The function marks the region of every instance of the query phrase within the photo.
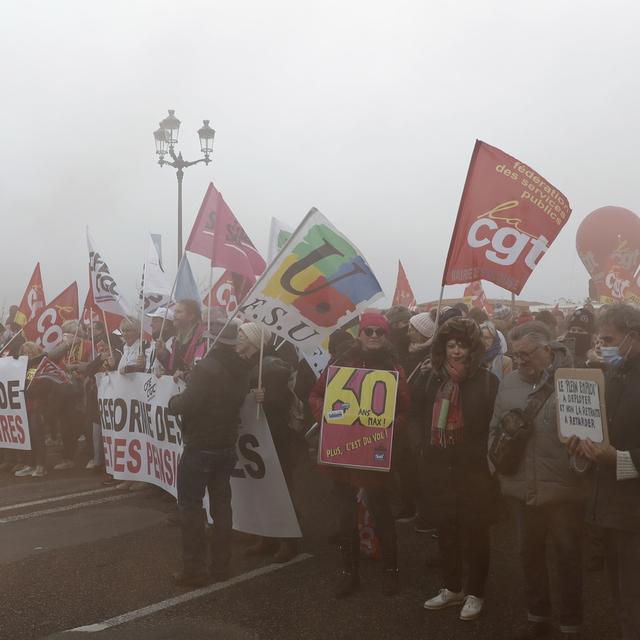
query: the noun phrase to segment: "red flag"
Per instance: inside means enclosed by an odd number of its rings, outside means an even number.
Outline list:
[[[205,298],[203,302],[205,307],[209,306],[222,309],[227,317],[231,315],[237,307],[238,303],[233,274],[227,269],[212,287],[211,292]]]
[[[442,284],[462,284],[482,279],[490,281],[518,295],[531,273],[569,218],[571,209],[565,196],[552,185],[529,167],[498,149],[478,140],[474,148],[448,253]]]
[[[401,262],[399,260],[398,267],[398,271],[396,287],[393,299],[393,305],[402,305],[414,311],[417,307],[416,300]]]
[[[38,366],[34,372],[28,384],[27,388],[36,380],[48,379],[58,384],[70,384],[70,380],[66,372],[54,362],[45,355],[41,360]]]
[[[266,264],[225,201],[220,194],[219,205],[215,219],[213,266],[223,267],[243,277],[253,285],[257,276],[262,274],[266,268]]]
[[[465,298],[465,302],[470,306],[480,308],[490,315],[492,312],[492,306],[488,303],[481,281],[476,281],[469,284],[465,289],[463,295]]]
[[[597,284],[597,288],[600,302],[605,303],[625,302],[637,305],[640,304],[640,277],[636,278],[633,273],[621,265],[611,261],[608,268],[604,272],[605,275],[601,283]]]
[[[41,309],[46,305],[39,262],[37,263],[28,285],[25,291],[21,302],[14,318],[14,322],[23,327],[36,316]]]
[[[45,307],[40,313],[23,328],[23,333],[26,339],[37,343],[47,352],[59,344],[63,339],[62,324],[68,320],[79,318],[77,282],[74,282]]]
[[[220,194],[212,183],[210,183],[203,200],[185,247],[185,249],[213,260],[213,236],[215,228],[216,211],[217,211]]]

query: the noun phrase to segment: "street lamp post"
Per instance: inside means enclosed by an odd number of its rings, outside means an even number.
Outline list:
[[[176,168],[176,172],[178,184],[178,266],[182,256],[182,185],[184,169],[202,162],[208,165],[211,161],[210,156],[212,152],[215,132],[209,125],[209,120],[204,120],[203,125],[198,131],[201,149],[204,157],[194,161],[185,161],[180,151],[176,156],[174,147],[178,142],[178,134],[181,122],[174,116],[175,110],[168,110],[169,115],[160,122],[160,126],[154,133],[156,148],[156,153],[159,157],[158,162],[160,166],[167,165]],[[167,152],[171,158],[171,161],[164,159]]]

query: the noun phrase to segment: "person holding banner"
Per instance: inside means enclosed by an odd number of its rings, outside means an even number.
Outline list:
[[[360,487],[366,489],[367,501],[381,545],[384,570],[382,588],[384,595],[395,595],[399,590],[397,559],[397,543],[395,525],[390,503],[390,492],[393,483],[391,473],[336,467],[331,467],[326,470],[334,479],[339,512],[340,530],[340,545],[342,565],[341,575],[334,588],[334,597],[341,598],[350,594],[359,586],[359,548],[357,495]],[[337,358],[334,364],[338,366],[397,371],[399,376],[394,425],[396,430],[402,428],[408,414],[410,402],[410,394],[403,369],[398,363],[390,342],[390,328],[387,320],[381,313],[370,311],[361,315],[359,336],[355,345]],[[322,419],[327,380],[326,369],[314,387],[309,398],[309,403],[315,419],[320,423]]]
[[[232,322],[222,328],[218,327],[219,335],[215,346],[193,369],[184,391],[169,400],[169,409],[182,417],[181,427],[184,449],[178,465],[177,480],[178,505],[182,538],[183,570],[174,575],[174,583],[180,586],[194,588],[203,586],[211,580],[222,581],[228,579],[231,550],[232,519],[230,477],[237,461],[236,444],[241,408],[249,388],[249,363],[236,352],[238,328],[236,323]],[[206,517],[202,505],[206,487],[209,493],[212,519],[214,523],[209,541],[210,569],[207,573]]]
[[[175,334],[170,350],[163,339],[156,340],[156,356],[167,373],[177,378],[184,378],[199,359],[205,354],[207,346],[204,334],[205,328],[202,324],[201,308],[199,302],[191,299],[182,299],[177,302],[174,309],[174,324]]]
[[[479,326],[472,319],[457,317],[445,322],[434,338],[431,354],[431,371],[421,374],[421,393],[414,393],[414,412],[423,427],[421,470],[421,492],[424,515],[437,528],[442,572],[442,587],[437,595],[423,603],[426,610],[437,610],[453,606],[461,606],[460,620],[476,619],[483,610],[485,585],[490,563],[490,526],[497,520],[498,487],[491,475],[486,456],[486,446],[494,403],[498,388],[498,379],[483,366],[484,346]],[[462,588],[463,569],[465,562],[468,566],[467,589]]]
[[[571,453],[579,453],[597,464],[588,520],[601,526],[604,532],[606,566],[624,640],[640,640],[640,502],[640,428],[638,420],[640,413],[640,310],[628,304],[617,304],[606,308],[599,320],[599,337],[603,359],[608,366],[605,378],[605,398],[608,422],[609,444],[597,444],[588,439],[580,441],[574,435],[567,444]]]

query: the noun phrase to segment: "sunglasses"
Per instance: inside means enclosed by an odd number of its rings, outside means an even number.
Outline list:
[[[364,329],[363,328],[363,333],[368,337],[374,337],[372,336],[381,337],[385,335],[386,335],[386,331],[384,329],[380,328],[372,328],[368,327]]]

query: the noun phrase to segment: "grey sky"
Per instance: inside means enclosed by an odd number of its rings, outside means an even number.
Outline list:
[[[214,181],[258,248],[265,254],[271,215],[295,226],[311,206],[316,206],[363,251],[389,296],[394,292],[397,258],[402,260],[419,301],[437,297],[442,269],[474,140],[478,137],[527,163],[566,194],[573,208],[572,217],[522,292],[524,298],[550,301],[561,296],[584,297],[588,278],[575,252],[575,232],[581,220],[596,207],[615,204],[640,212],[637,169],[639,95],[637,75],[639,10],[635,2],[543,1],[539,3],[479,1],[442,2],[350,0],[242,2],[43,1],[6,0],[0,25],[2,164],[0,182],[3,240],[0,267],[3,277],[0,304],[18,302],[36,260],[40,260],[48,300],[77,278],[82,299],[87,289],[87,255],[84,228],[87,224],[130,300],[133,296],[144,256],[146,231],[163,234],[165,262],[175,270],[176,182],[174,169],[156,165],[152,132],[171,107],[182,121],[180,148],[188,160],[200,154],[196,132],[206,117],[217,131],[213,164],[187,169],[184,182],[185,239],[210,179]],[[488,295],[509,295],[493,285],[486,285]],[[194,270],[203,275],[203,262],[193,259]],[[449,287],[445,295],[459,295],[463,287]]]

